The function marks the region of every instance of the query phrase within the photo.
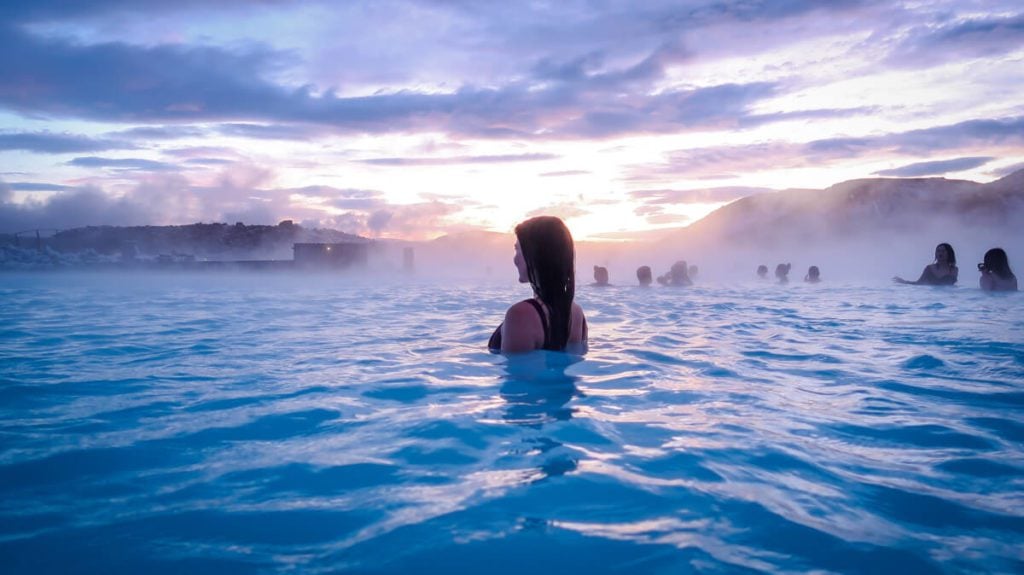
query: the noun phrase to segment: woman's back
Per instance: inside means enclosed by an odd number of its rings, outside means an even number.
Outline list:
[[[573,302],[569,322],[568,340],[563,344],[558,339],[551,326],[549,307],[535,297],[513,304],[506,313],[505,319],[492,335],[487,347],[492,350],[507,352],[523,352],[543,349],[553,351],[585,351],[588,336],[585,316],[581,307]]]

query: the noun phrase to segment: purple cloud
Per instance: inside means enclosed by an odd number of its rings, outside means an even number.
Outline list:
[[[547,172],[539,174],[539,176],[544,177],[564,177],[582,175],[587,175],[591,173],[591,172],[583,170],[565,170],[561,171]]]
[[[14,232],[26,229],[66,229],[101,224],[142,225],[158,221],[154,209],[130,197],[120,198],[112,198],[99,190],[91,188],[81,188],[70,192],[59,194],[44,202],[31,202],[24,204],[0,202],[0,231]]]
[[[134,158],[116,159],[91,156],[89,157],[77,157],[66,164],[79,167],[100,168],[112,168],[124,170],[157,171],[172,171],[180,169],[176,165],[151,160]]]
[[[142,126],[134,128],[112,132],[107,135],[132,140],[169,140],[196,137],[201,137],[206,135],[206,131],[201,128],[190,126]]]
[[[113,150],[136,149],[134,145],[119,140],[90,138],[85,136],[66,134],[55,134],[47,132],[23,133],[12,133],[0,134],[0,150],[23,150],[37,153],[54,154],[90,152]]]
[[[640,183],[668,181],[684,177],[690,178],[725,177],[764,170],[810,167],[837,160],[847,160],[882,154],[891,156],[927,157],[936,153],[971,149],[984,146],[1005,146],[1018,148],[1024,145],[1024,116],[1003,119],[975,120],[945,126],[857,138],[828,138],[805,143],[773,142],[736,146],[720,146],[673,151],[668,154],[665,162],[632,166],[624,176],[627,181]]]
[[[628,193],[631,197],[648,205],[671,205],[697,203],[712,203],[727,202],[755,194],[775,191],[769,188],[751,187],[720,187],[714,188],[683,190],[664,189],[654,190],[637,190]]]
[[[651,91],[652,83],[663,78],[666,65],[686,59],[687,52],[668,40],[648,49],[635,61],[605,65],[603,55],[591,54],[560,64],[541,57],[528,75],[508,77],[484,88],[465,82],[452,93],[429,93],[401,90],[347,98],[309,85],[296,88],[277,84],[271,80],[291,62],[293,55],[254,44],[241,49],[180,45],[137,46],[119,42],[84,45],[57,38],[36,36],[13,26],[0,26],[0,40],[9,56],[0,61],[0,106],[22,113],[120,122],[225,122],[219,132],[255,138],[298,139],[326,133],[376,133],[427,130],[487,138],[564,138],[603,137],[639,133],[663,133],[775,121],[782,116],[758,116],[749,112],[755,103],[779,95],[780,85],[761,82]],[[175,137],[174,130],[154,132],[158,137]]]
[[[897,168],[878,171],[875,175],[891,177],[916,177],[940,175],[953,172],[958,172],[976,168],[995,160],[993,157],[966,157],[947,160],[922,162],[907,165]]]
[[[556,216],[563,219],[569,219],[590,214],[591,212],[580,205],[575,203],[556,203],[534,209],[526,214],[526,217],[531,217],[543,215],[547,215]]]
[[[75,188],[71,186],[47,183],[31,182],[12,182],[8,184],[10,190],[15,191],[35,192],[39,191],[50,192],[61,192],[74,190]]]
[[[258,139],[281,140],[307,140],[318,135],[322,130],[318,130],[311,126],[276,124],[267,125],[263,124],[237,123],[226,123],[218,126],[217,131],[224,135]]]
[[[902,67],[916,67],[939,64],[953,60],[998,56],[1011,53],[1024,43],[1024,13],[1018,13],[1012,16],[977,18],[938,23],[931,23],[912,29],[899,44],[895,46],[888,59],[891,64]]]
[[[357,160],[362,163],[381,166],[423,166],[446,165],[475,164],[490,164],[544,161],[558,159],[558,155],[542,153],[530,153],[528,154],[515,154],[468,156],[435,157],[431,158],[374,158]]]

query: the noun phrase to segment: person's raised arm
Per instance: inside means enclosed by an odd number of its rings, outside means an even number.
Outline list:
[[[897,283],[911,285],[920,285],[930,283],[926,280],[931,277],[929,266],[925,266],[918,280],[912,281],[906,280],[898,276],[893,277],[893,281]]]
[[[981,275],[979,279],[979,285],[980,289],[987,291],[993,291],[995,282],[991,272],[983,270]]]

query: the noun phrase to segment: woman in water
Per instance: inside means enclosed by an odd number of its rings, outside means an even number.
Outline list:
[[[685,260],[680,260],[673,264],[669,272],[657,278],[658,283],[662,285],[673,286],[691,286],[692,282],[688,274],[689,268]]]
[[[923,285],[953,285],[957,282],[958,276],[955,253],[951,245],[947,243],[939,243],[935,249],[935,261],[925,267],[919,279],[915,281],[909,281],[897,276],[893,278],[894,282],[902,284]]]
[[[652,269],[648,266],[644,265],[639,267],[636,271],[637,278],[639,283],[640,287],[650,287],[652,280]]]
[[[788,283],[788,274],[791,268],[791,264],[789,263],[781,264],[781,263],[776,266],[775,274],[778,283],[783,284]]]
[[[1017,279],[1009,267],[1007,254],[1000,248],[992,248],[985,253],[983,263],[979,264],[978,268],[981,273],[979,281],[981,289],[987,291],[1018,291]]]
[[[561,219],[550,216],[538,216],[520,223],[515,229],[516,238],[514,263],[521,283],[531,283],[533,298],[520,301],[509,308],[502,323],[491,336],[488,346],[491,350],[511,353],[544,350],[585,352],[587,345],[587,325],[583,310],[574,302],[575,282],[574,258],[575,254],[572,236]]]
[[[810,266],[806,275],[805,276],[804,281],[808,283],[820,283],[820,271],[818,267],[814,265]]]

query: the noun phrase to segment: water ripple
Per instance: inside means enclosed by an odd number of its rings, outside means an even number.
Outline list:
[[[393,573],[416,571],[661,572],[1020,573],[1024,564],[1024,317],[1017,297],[987,298],[971,290],[915,290],[873,286],[697,286],[688,290],[581,287],[578,296],[590,319],[591,351],[585,358],[542,352],[512,359],[489,353],[482,346],[509,303],[526,296],[514,285],[457,286],[363,283],[344,276],[278,277],[138,277],[112,285],[102,277],[69,282],[41,275],[0,277],[0,302],[0,562],[8,573],[72,572]]]

